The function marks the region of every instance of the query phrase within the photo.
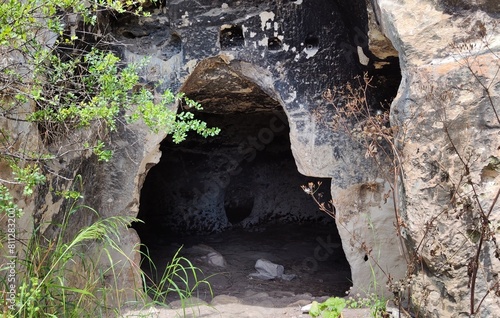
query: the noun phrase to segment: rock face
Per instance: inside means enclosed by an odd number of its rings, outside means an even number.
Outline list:
[[[236,223],[248,227],[271,219],[305,221],[325,217],[306,205],[313,203],[297,188],[306,181],[297,171],[306,176],[331,179],[331,193],[336,209],[336,222],[353,278],[353,292],[391,293],[383,287],[390,277],[393,284],[410,272],[413,302],[425,317],[452,317],[478,311],[480,317],[492,317],[499,312],[499,250],[494,238],[499,235],[500,213],[496,199],[499,187],[500,43],[497,0],[479,2],[415,0],[373,0],[368,7],[364,1],[295,0],[265,1],[171,0],[154,9],[150,17],[119,16],[110,25],[119,52],[128,63],[150,57],[143,74],[144,84],[186,93],[205,107],[198,117],[223,129],[222,136],[207,140],[194,137],[177,147],[162,135],[149,134],[142,125],[122,126],[112,137],[115,154],[112,162],[97,165],[91,157],[63,163],[53,171],[71,176],[78,172],[84,176],[86,203],[105,216],[153,214],[149,228],[202,232],[220,231]],[[391,98],[399,84],[398,57],[403,77],[397,96],[391,106],[391,125],[397,132],[393,142],[397,157],[369,156],[368,149],[353,138],[352,131],[338,130],[331,119],[346,105],[346,99],[325,99],[325,94],[336,87],[347,87],[346,83],[366,71],[376,77],[377,90],[369,90],[369,113],[374,116],[385,110],[378,103]],[[119,302],[131,298],[141,282],[129,260],[137,262],[139,237],[132,228],[122,234],[122,246],[131,256],[119,271],[118,286],[127,292]],[[39,222],[57,218],[61,199],[50,195],[47,188],[41,190],[35,204]],[[75,224],[75,230],[92,221],[83,215]],[[144,242],[157,237],[141,237]],[[167,218],[156,211],[166,211]]]
[[[443,1],[437,7],[430,1],[406,1],[403,6],[398,1],[382,0],[377,1],[383,29],[400,53],[403,79],[396,99],[391,107],[393,125],[400,127],[397,140],[400,149],[402,170],[401,185],[405,195],[401,199],[400,211],[404,222],[403,233],[408,243],[415,273],[412,285],[414,303],[419,306],[426,317],[468,317],[470,313],[477,313],[476,317],[494,317],[500,312],[499,274],[500,266],[499,249],[494,237],[499,235],[500,207],[496,199],[500,186],[498,163],[500,144],[499,127],[500,84],[498,73],[500,66],[500,30],[498,24],[499,2],[485,2],[482,7],[488,12],[478,11],[462,12],[455,2]],[[474,274],[475,266],[479,270]]]
[[[127,61],[136,61],[145,56],[152,56],[145,75],[147,81],[162,81],[160,88],[179,89],[202,104],[207,114],[223,114],[226,119],[233,113],[239,113],[241,117],[230,125],[237,125],[238,120],[250,123],[253,117],[282,107],[288,119],[291,148],[298,171],[307,176],[332,178],[332,189],[338,215],[337,221],[348,261],[352,264],[353,292],[373,292],[373,282],[386,282],[389,274],[396,279],[405,273],[402,250],[393,250],[398,241],[394,233],[394,212],[392,203],[382,198],[388,187],[381,171],[373,160],[365,157],[366,149],[351,140],[348,132],[331,130],[331,120],[336,108],[322,97],[327,90],[343,86],[357,75],[369,70],[387,79],[386,68],[375,69],[375,63],[394,54],[393,49],[388,52],[380,45],[377,52],[383,55],[378,59],[369,51],[367,9],[364,1],[334,3],[316,0],[312,1],[280,1],[274,4],[263,1],[173,1],[155,11],[150,18],[132,19],[117,19],[114,29],[115,37],[125,45],[122,53]],[[162,145],[165,156],[172,152],[172,157],[152,170],[173,177],[186,172],[178,168],[181,162],[194,167],[188,174],[199,177],[197,185],[185,177],[177,182],[182,184],[173,192],[166,188],[160,189],[158,185],[169,181],[159,179],[145,183],[143,199],[148,197],[148,188],[176,193],[162,196],[161,202],[144,199],[143,213],[150,214],[153,209],[180,216],[166,221],[164,216],[154,218],[156,226],[167,223],[167,228],[175,230],[176,226],[170,222],[185,223],[184,230],[222,230],[231,224],[227,214],[233,207],[250,215],[242,221],[244,226],[256,224],[267,219],[294,219],[298,221],[311,219],[298,193],[280,186],[264,191],[269,184],[265,178],[290,178],[292,166],[273,167],[264,161],[255,171],[243,171],[247,184],[232,180],[212,181],[227,177],[219,169],[240,169],[243,162],[281,133],[273,130],[278,124],[269,117],[263,120],[266,126],[257,127],[252,131],[239,124],[231,142],[234,148],[221,151],[218,158],[203,152],[186,154],[186,150],[171,150]],[[388,80],[384,87],[388,92],[395,91],[397,85]],[[391,44],[380,34],[379,43]],[[237,163],[232,168],[227,165],[229,152],[232,164]],[[384,64],[392,66],[391,59]],[[282,208],[278,202],[287,202]],[[372,256],[368,249],[376,250]],[[395,73],[399,74],[396,62]]]
[[[158,90],[167,88],[181,91],[203,104],[204,110],[200,115],[209,122],[218,116],[224,120],[213,120],[226,128],[224,148],[217,138],[204,142],[194,140],[176,148],[168,145],[168,140],[162,143],[162,161],[150,173],[143,189],[140,217],[146,214],[155,214],[149,225],[171,231],[220,231],[235,223],[250,226],[269,220],[305,221],[322,217],[310,209],[298,187],[305,182],[295,174],[296,168],[302,175],[332,179],[332,196],[336,204],[337,222],[346,256],[351,266],[354,292],[387,292],[374,286],[375,282],[385,283],[389,276],[398,279],[404,275],[406,268],[401,249],[394,249],[400,240],[394,234],[395,215],[392,201],[384,199],[389,187],[382,171],[373,159],[365,157],[366,149],[353,141],[348,132],[332,129],[331,122],[336,107],[323,97],[328,90],[343,86],[366,70],[376,75],[380,90],[372,96],[375,113],[379,101],[390,97],[398,85],[399,68],[389,41],[379,32],[374,50],[380,57],[371,53],[368,38],[368,15],[365,1],[279,1],[273,4],[266,1],[168,1],[165,7],[157,8],[149,18],[118,18],[113,25],[114,36],[123,47],[118,47],[126,61],[131,62],[150,56],[150,61],[144,72],[145,82],[161,82]],[[267,159],[252,158],[264,148],[271,149],[267,156],[284,157],[289,141],[296,166],[278,160],[278,164],[270,164]],[[282,108],[289,124],[289,130],[281,131],[283,114],[276,116]],[[270,184],[271,179],[288,179],[288,183]],[[136,167],[122,166],[120,171],[137,171]],[[256,164],[252,169],[244,168],[249,159]],[[141,182],[146,177],[143,172],[135,178]],[[137,197],[137,191],[132,195],[122,192],[123,197]],[[289,134],[289,139],[283,139],[283,133]],[[146,224],[143,232],[150,233]],[[217,153],[209,152],[215,148],[219,148]],[[271,142],[282,139],[286,142]],[[235,177],[233,172],[241,170]]]
[[[298,170],[305,175],[332,178],[332,196],[337,208],[337,224],[352,271],[354,291],[373,291],[373,282],[385,283],[389,274],[394,283],[404,276],[408,261],[413,302],[425,316],[443,317],[478,312],[481,317],[489,317],[498,311],[498,248],[493,238],[498,232],[498,210],[495,199],[498,189],[498,64],[499,35],[495,20],[499,5],[491,1],[479,4],[453,2],[407,1],[403,4],[388,0],[373,1],[373,20],[369,25],[364,2],[351,6],[321,1],[278,2],[275,6],[259,1],[247,7],[240,3],[212,2],[200,6],[188,1],[171,2],[149,20],[140,24],[120,25],[122,41],[137,47],[123,52],[130,61],[144,55],[153,55],[151,80],[163,79],[166,87],[181,89],[216,113],[237,112],[249,107],[257,110],[275,102],[283,107],[290,123],[291,146]],[[397,98],[391,106],[391,125],[398,128],[395,140],[398,158],[395,165],[386,163],[386,171],[365,155],[367,151],[342,131],[331,129],[324,119],[333,116],[334,110],[321,98],[326,90],[349,81],[379,58],[389,59],[395,56],[382,33],[387,36],[399,53],[403,78]],[[398,167],[399,182],[394,182],[383,173]],[[258,106],[253,105],[249,92],[265,101]],[[151,25],[157,25],[162,20],[164,27],[148,33]],[[159,43],[155,37],[171,39]],[[399,240],[396,227],[404,240]],[[251,197],[244,205],[251,206]]]

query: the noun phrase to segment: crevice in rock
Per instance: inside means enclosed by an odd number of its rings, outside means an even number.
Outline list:
[[[319,47],[319,38],[313,35],[308,35],[304,41],[305,46],[307,50],[311,50]]]

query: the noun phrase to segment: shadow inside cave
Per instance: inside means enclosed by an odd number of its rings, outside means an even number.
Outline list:
[[[350,268],[343,251],[334,220],[319,210],[313,200],[299,187],[310,182],[321,182],[322,201],[327,202],[331,199],[329,186],[331,180],[303,176],[298,172],[290,147],[289,132],[284,111],[273,110],[249,113],[241,112],[223,114],[200,113],[196,117],[222,129],[220,136],[206,139],[194,134],[188,136],[185,142],[176,145],[166,138],[161,145],[162,156],[160,162],[149,171],[141,192],[140,211],[138,217],[145,222],[134,226],[157,268],[153,271],[145,259],[143,269],[157,282],[172,257],[181,246],[181,254],[204,272],[199,277],[208,277],[215,296],[222,294],[247,299],[254,293],[266,293],[276,301],[280,301],[278,295],[287,295],[292,298],[298,295],[321,296],[343,296],[350,286]],[[262,280],[248,276],[256,271],[254,267],[258,259],[266,259],[284,267],[285,274],[297,275],[290,281],[280,279]],[[208,289],[203,285],[195,292],[197,297],[207,300],[211,297]],[[210,253],[224,258],[224,267],[212,264]]]

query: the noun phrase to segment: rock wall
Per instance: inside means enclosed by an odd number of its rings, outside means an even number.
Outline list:
[[[366,148],[354,142],[348,132],[331,129],[331,120],[336,108],[323,98],[325,91],[343,86],[365,70],[384,78],[385,67],[375,68],[376,61],[393,67],[394,51],[379,31],[377,56],[370,52],[368,37],[368,15],[365,1],[279,1],[273,4],[266,1],[168,1],[164,7],[157,8],[149,18],[121,17],[113,25],[114,36],[124,47],[118,47],[126,61],[132,62],[152,56],[144,74],[145,82],[162,82],[158,89],[182,90],[214,113],[228,113],[248,107],[257,90],[262,91],[260,99],[271,99],[283,107],[289,122],[291,147],[298,171],[307,176],[332,178],[332,196],[336,204],[337,222],[347,259],[351,265],[354,293],[389,293],[383,287],[389,276],[397,279],[403,276],[406,269],[402,250],[394,250],[400,241],[394,234],[395,216],[392,201],[384,197],[389,187],[385,175],[374,160],[365,156]],[[382,97],[385,90],[392,92],[397,85],[388,80],[378,91]],[[218,211],[222,198],[218,198],[210,209]],[[137,191],[132,196],[123,192],[124,197],[136,197]],[[224,225],[224,215],[218,217]],[[142,175],[135,180],[144,180]],[[191,208],[196,212],[200,207]]]
[[[408,243],[414,277],[411,282],[414,304],[419,306],[425,317],[468,317],[472,313],[476,313],[475,317],[494,317],[500,312],[499,273],[500,266],[499,249],[494,237],[499,235],[500,208],[496,200],[500,185],[498,162],[500,141],[499,130],[500,81],[498,75],[500,67],[500,32],[498,21],[500,6],[499,2],[483,2],[479,5],[466,2],[440,1],[437,5],[432,1],[404,1],[378,0],[377,5],[383,30],[399,52],[403,77],[397,98],[391,106],[392,124],[399,127],[398,142],[402,170],[400,211],[403,223],[402,232]],[[474,308],[471,312],[471,293],[474,300]],[[474,267],[479,268],[475,279]],[[469,12],[462,8],[475,8]]]
[[[118,51],[128,63],[150,57],[142,75],[145,85],[159,84],[157,91],[164,89],[183,91],[216,115],[257,108],[282,107],[288,119],[291,148],[298,171],[305,175],[332,179],[331,190],[336,209],[336,220],[345,253],[351,267],[354,293],[374,292],[388,294],[384,286],[389,277],[395,282],[405,277],[408,261],[413,302],[426,317],[468,316],[471,290],[474,284],[474,306],[481,309],[479,316],[490,317],[499,312],[498,289],[499,250],[492,237],[499,233],[499,209],[495,199],[499,186],[499,57],[498,4],[495,0],[470,3],[463,1],[372,0],[368,6],[364,1],[335,1],[319,0],[275,1],[170,0],[153,10],[151,17],[118,16],[110,25]],[[104,216],[138,214],[141,189],[148,172],[160,159],[160,144],[165,136],[146,133],[146,128],[138,124],[121,128],[111,136],[115,153],[112,163],[98,164],[90,158],[74,158],[53,168],[60,175],[72,176],[77,172],[84,174],[86,201]],[[396,100],[391,104],[391,125],[398,129],[394,141],[397,151],[396,164],[381,156],[378,161],[367,155],[367,148],[354,141],[349,132],[332,128],[331,121],[336,112],[335,106],[323,97],[330,88],[343,87],[364,71],[376,76],[380,88],[373,93],[371,114],[377,114],[378,102],[389,97],[396,86],[389,78],[398,72],[396,58],[400,63],[403,77]],[[118,286],[128,290],[118,302],[132,297],[140,282],[130,261],[137,261],[139,237],[132,228],[122,234],[122,247],[131,254],[117,278]],[[36,217],[39,222],[59,217],[61,198],[50,194],[47,188],[41,190],[35,203]],[[88,224],[92,219],[83,215],[75,224],[75,229]],[[263,166],[263,171],[276,168]]]

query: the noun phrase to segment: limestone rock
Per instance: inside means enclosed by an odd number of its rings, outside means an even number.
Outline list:
[[[212,305],[231,304],[236,304],[241,303],[240,299],[234,296],[224,295],[218,295],[213,298],[210,304]]]
[[[500,185],[499,119],[500,87],[498,74],[500,45],[498,19],[499,1],[405,0],[373,0],[369,18],[365,1],[264,1],[180,0],[166,2],[165,7],[154,9],[150,17],[118,17],[109,25],[119,44],[116,48],[126,62],[136,62],[147,56],[151,58],[142,76],[145,83],[159,83],[156,94],[165,89],[184,92],[204,105],[206,115],[240,113],[248,122],[252,115],[266,113],[269,125],[255,131],[257,137],[242,129],[239,136],[265,139],[270,130],[274,139],[288,133],[296,167],[261,164],[259,172],[276,178],[293,168],[305,175],[332,179],[331,192],[336,208],[336,221],[353,275],[353,291],[371,291],[375,284],[384,286],[389,276],[395,282],[406,274],[406,260],[411,263],[413,297],[426,317],[466,316],[469,312],[471,267],[480,242],[479,264],[480,272],[475,282],[475,305],[481,304],[479,317],[491,317],[500,311],[498,278],[500,266],[498,247],[491,238],[499,234],[500,210],[494,199]],[[185,160],[178,160],[171,175],[183,176],[181,165],[193,165],[205,183],[197,188],[186,176],[178,193],[167,197],[159,186],[173,181],[158,174],[154,183],[144,185],[147,173],[167,169],[160,164],[160,144],[166,136],[149,133],[144,125],[119,126],[113,134],[114,160],[99,165],[91,158],[74,158],[53,169],[57,174],[84,175],[86,204],[98,210],[101,216],[137,215],[141,198],[153,210],[171,206],[176,225],[189,224],[192,230],[221,231],[233,225],[224,211],[233,209],[233,223],[244,214],[243,226],[251,226],[267,219],[292,220],[301,216],[301,201],[292,195],[276,198],[280,190],[254,190],[264,179],[249,168],[238,177],[252,181],[252,186],[227,178],[214,186],[212,182],[216,177],[231,175],[246,158],[241,154],[232,160],[211,157],[201,150]],[[367,70],[379,78],[388,79],[384,65],[398,72],[394,47],[397,51],[403,76],[396,100],[391,104],[391,125],[398,128],[394,141],[400,172],[393,176],[394,168],[386,158],[378,162],[366,156],[366,148],[352,140],[349,132],[331,129],[336,106],[322,98],[328,89],[342,86]],[[124,231],[121,243],[129,256],[114,255],[121,287],[131,289],[140,281],[129,260],[138,261],[137,234],[132,230]],[[57,216],[63,201],[49,193],[47,188],[41,188],[34,202],[25,202],[33,207],[36,220],[47,223]],[[282,107],[290,130],[272,131],[278,127],[271,114]],[[138,231],[148,234],[165,227],[165,220],[160,215],[155,223],[136,226]],[[394,90],[397,85],[387,80],[377,94]],[[84,217],[73,223],[75,231],[87,225],[90,220]],[[148,190],[157,191],[164,202],[148,200]],[[35,129],[24,124],[12,130],[31,134]],[[161,148],[167,152],[174,158],[180,153],[170,148]],[[265,210],[271,199],[277,211]],[[481,208],[489,221],[481,223]],[[156,240],[144,234],[143,242]],[[209,171],[200,164],[209,161]],[[236,166],[224,165],[235,160]],[[235,150],[240,144],[234,139]]]
[[[214,266],[218,267],[225,268],[227,264],[226,261],[223,256],[219,253],[215,251],[216,252],[211,252],[207,254],[204,258],[208,264]]]
[[[208,306],[207,302],[204,301],[196,297],[192,297],[181,300],[177,300],[170,303],[169,302],[169,306],[173,309],[186,308],[195,307]]]
[[[158,91],[165,88],[184,91],[191,98],[201,101],[207,114],[243,113],[246,121],[254,114],[283,107],[289,126],[289,136],[296,167],[277,167],[264,163],[258,174],[248,169],[233,179],[250,180],[252,187],[230,179],[247,157],[214,157],[203,152],[190,153],[188,160],[178,160],[178,164],[194,166],[189,174],[169,163],[170,170],[161,164],[151,170],[157,180],[143,187],[144,210],[161,210],[176,216],[167,221],[159,214],[150,225],[145,225],[145,234],[154,229],[187,227],[191,230],[211,232],[225,230],[233,224],[224,211],[235,210],[231,215],[237,223],[241,215],[247,215],[240,224],[247,228],[269,219],[306,221],[312,219],[299,199],[302,194],[281,196],[282,188],[267,190],[261,176],[279,178],[293,169],[307,176],[332,178],[332,197],[345,204],[337,205],[337,213],[343,215],[342,224],[338,223],[346,256],[352,267],[354,286],[359,290],[369,290],[372,269],[380,282],[388,278],[379,268],[364,260],[366,253],[361,247],[362,242],[373,245],[380,260],[396,279],[401,277],[406,269],[401,250],[395,248],[394,212],[390,201],[384,203],[383,192],[389,186],[380,181],[383,171],[378,170],[374,161],[365,157],[366,149],[352,141],[348,132],[331,130],[331,121],[336,109],[323,98],[325,90],[343,86],[365,70],[371,70],[375,60],[370,44],[380,60],[392,55],[394,63],[394,50],[384,54],[384,47],[391,47],[382,36],[372,38],[371,45],[368,36],[368,15],[365,1],[335,2],[322,0],[269,2],[265,1],[200,1],[185,0],[168,2],[168,10],[157,10],[149,17],[136,20],[118,19],[113,28],[115,38],[125,45],[119,48],[126,61],[131,62],[152,56],[144,76],[147,83],[161,81]],[[251,133],[242,130],[238,133],[266,144],[270,128],[273,138],[282,137],[271,130],[277,123],[270,117],[268,126]],[[381,185],[369,206],[362,206],[364,198],[355,190],[373,181]],[[163,169],[171,176],[179,173],[181,185],[168,196],[159,186],[170,182],[156,172]],[[164,146],[163,153],[170,153],[172,158],[185,158],[173,149]],[[384,84],[382,91],[393,91],[397,85]],[[358,233],[359,242],[351,241],[351,233]],[[193,175],[201,176],[197,184],[191,180]],[[148,199],[149,190],[159,192]],[[372,220],[372,232],[365,219]],[[125,199],[132,189],[122,192]],[[141,188],[142,184],[140,179],[134,186]],[[246,195],[232,195],[235,190]],[[357,220],[346,217],[360,215]],[[207,162],[210,169],[202,169]],[[234,140],[237,150],[240,143]],[[152,197],[161,198],[161,203]]]
[[[479,273],[475,282],[474,307],[471,311],[471,280],[473,261],[478,250],[481,233],[481,209],[489,214],[487,224],[498,224],[500,217],[500,206],[493,200],[500,186],[499,172],[495,163],[499,155],[499,134],[500,122],[497,117],[500,89],[498,73],[500,66],[500,31],[498,27],[498,2],[483,6],[486,11],[477,10],[461,12],[467,5],[456,7],[459,2],[441,1],[437,7],[434,1],[405,1],[404,5],[397,1],[379,0],[379,5],[383,30],[400,53],[403,78],[397,97],[391,107],[393,125],[400,127],[397,139],[401,154],[403,196],[400,200],[399,207],[404,224],[402,231],[410,249],[410,256],[415,264],[415,278],[412,282],[414,299],[426,317],[464,317],[480,308],[476,317],[492,317],[500,313],[500,300],[497,296],[500,263],[494,242],[485,237],[479,255]]]

